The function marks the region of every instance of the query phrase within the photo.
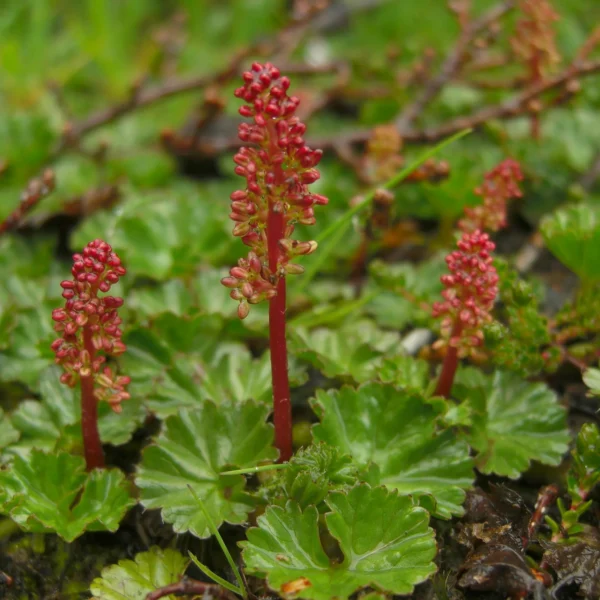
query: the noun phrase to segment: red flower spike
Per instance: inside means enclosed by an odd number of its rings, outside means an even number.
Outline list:
[[[316,245],[313,241],[302,247],[292,246],[289,238],[296,223],[315,224],[313,205],[326,205],[328,201],[324,196],[310,193],[307,186],[319,179],[319,172],[314,167],[320,162],[322,151],[310,149],[304,142],[305,125],[294,114],[299,103],[298,99],[286,94],[291,82],[272,65],[256,63],[242,76],[244,84],[235,91],[235,95],[247,103],[238,110],[242,116],[252,119],[252,123],[243,123],[238,127],[241,141],[257,144],[252,147],[242,147],[234,157],[235,172],[246,179],[246,189],[231,193],[231,220],[235,222],[233,233],[252,249],[247,259],[241,259],[222,283],[243,293],[231,296],[242,304],[247,304],[252,297],[255,303],[270,299],[276,295],[279,280],[290,274],[300,271],[297,267],[290,267],[289,262],[296,256],[314,251]],[[276,235],[274,252],[269,250],[269,218],[281,221],[280,232]],[[250,272],[244,272],[244,266],[253,256],[261,267]],[[245,317],[250,310],[247,306],[239,310],[240,316]],[[242,292],[249,286],[253,291],[251,295]],[[262,267],[269,268],[266,278]]]
[[[443,338],[436,343],[436,347],[447,346],[446,354],[435,394],[449,397],[459,358],[475,354],[483,342],[482,326],[491,320],[491,312],[498,290],[498,276],[490,253],[495,249],[495,245],[489,238],[488,234],[476,231],[472,233],[465,233],[457,243],[458,249],[449,254],[446,258],[450,274],[441,276],[441,280],[445,288],[442,294],[445,301],[433,304],[433,316],[443,317],[441,330]]]
[[[80,381],[82,397],[82,428],[87,470],[104,466],[104,458],[97,427],[97,404],[99,400],[107,401],[118,414],[122,409],[120,403],[130,397],[125,387],[130,383],[129,377],[115,376],[109,367],[104,367],[105,355],[116,356],[123,353],[126,348],[121,339],[120,318],[116,310],[124,304],[122,298],[109,296],[99,297],[98,292],[107,292],[126,272],[119,258],[108,244],[101,240],[94,240],[88,244],[81,254],[73,255],[72,280],[62,281],[63,296],[66,300],[64,308],[58,308],[53,311],[52,318],[56,323],[54,329],[63,336],[50,345],[55,354],[55,362],[65,369],[60,381],[73,388]]]
[[[247,258],[242,258],[222,282],[230,291],[231,298],[239,302],[238,315],[242,320],[248,315],[251,304],[269,300],[269,324],[274,403],[274,418],[276,443],[282,461],[289,459],[292,453],[291,409],[287,368],[287,350],[285,334],[286,291],[286,275],[302,273],[302,267],[291,262],[293,258],[313,252],[317,246],[316,242],[300,242],[290,239],[297,224],[311,225],[315,223],[314,206],[327,204],[327,198],[309,191],[308,186],[319,179],[318,165],[323,152],[308,147],[304,140],[306,127],[295,114],[300,100],[287,94],[291,82],[271,64],[254,63],[242,76],[244,84],[235,91],[235,96],[247,103],[239,109],[240,115],[251,120],[239,125],[238,134],[241,141],[253,145],[241,147],[234,158],[236,173],[246,179],[246,189],[231,193],[231,219],[235,224],[232,232],[251,248]]]
[[[483,185],[475,189],[475,194],[483,198],[482,204],[472,207],[465,207],[465,218],[460,220],[458,225],[462,232],[473,232],[477,230],[497,231],[507,226],[507,203],[510,199],[522,197],[522,191],[517,184],[524,179],[519,163],[512,159],[505,159],[485,175]]]

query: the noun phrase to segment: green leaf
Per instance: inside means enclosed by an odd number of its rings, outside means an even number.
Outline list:
[[[600,432],[597,426],[592,423],[587,423],[582,426],[576,440],[576,446],[572,453],[573,458],[573,462],[567,478],[568,490],[572,497],[580,503],[587,499],[592,490],[600,481]]]
[[[86,531],[116,531],[124,514],[134,501],[129,495],[123,474],[115,469],[95,470],[86,475],[84,459],[67,453],[47,454],[34,449],[27,460],[17,455],[8,469],[0,472],[0,500],[3,512],[8,515],[25,530],[36,532],[54,531],[69,543]]]
[[[600,210],[584,204],[580,204],[559,210],[542,221],[541,229],[546,245],[557,258],[584,280],[600,280]]]
[[[137,554],[134,560],[122,560],[117,564],[104,568],[101,577],[96,578],[92,583],[90,589],[92,597],[104,600],[145,600],[146,596],[157,589],[178,581],[186,570],[189,560],[175,550],[151,547],[149,551]],[[166,599],[175,600],[175,595],[168,595]]]
[[[590,388],[588,394],[595,396],[600,396],[600,369],[596,368],[588,368],[583,374],[583,380],[586,385]]]
[[[391,263],[377,260],[369,265],[369,273],[372,277],[372,282],[366,289],[367,294],[372,288],[378,293],[366,309],[381,326],[402,329],[409,325],[428,325],[432,322],[431,312],[427,306],[438,299],[442,288],[440,277],[448,270],[444,257],[441,253],[417,265],[406,263]]]
[[[19,433],[18,439],[7,445],[4,454],[8,456],[17,454],[26,457],[33,448],[48,451],[59,448],[67,450],[78,450],[82,448],[82,442],[80,422],[81,414],[79,391],[68,387],[60,382],[60,368],[53,366],[45,371],[39,383],[42,400],[23,400],[11,416],[12,425]],[[142,423],[146,413],[139,401],[134,398],[122,403],[123,412],[117,415],[107,403],[100,403],[98,409],[98,425],[102,442],[117,445],[123,444],[130,440],[137,427]]]
[[[269,408],[249,401],[241,404],[226,402],[219,406],[210,401],[204,401],[194,410],[184,410],[166,420],[163,431],[153,445],[144,450],[141,465],[135,481],[140,489],[140,501],[147,508],[161,508],[164,520],[171,523],[176,531],[190,531],[201,538],[210,536],[210,530],[189,489],[188,484],[204,503],[213,521],[219,526],[225,521],[232,523],[242,523],[253,508],[253,501],[245,491],[245,478],[239,475],[221,475],[220,473],[229,469],[255,466],[262,461],[272,459],[278,454],[272,446],[272,426],[265,423]]]
[[[400,388],[408,388],[420,391],[425,390],[430,380],[430,371],[429,364],[424,360],[405,355],[397,355],[390,358],[384,358],[381,366],[378,372],[379,379],[385,383],[391,383]]]
[[[166,313],[153,322],[152,330],[144,325],[133,329],[124,338],[128,350],[121,358],[122,370],[131,376],[130,392],[133,397],[143,400],[148,408],[161,418],[176,413],[180,408],[196,406],[200,400],[199,395],[199,378],[203,376],[206,370],[205,366],[197,356],[205,354],[211,355],[216,349],[218,337],[221,327],[210,318],[205,317],[185,318]]]
[[[461,513],[466,489],[472,485],[473,479],[472,461],[469,456],[468,445],[451,430],[444,430],[439,423],[447,409],[446,403],[439,399],[427,400],[417,392],[401,391],[389,384],[369,383],[355,389],[345,386],[341,390],[319,391],[312,405],[321,422],[313,427],[314,438],[338,448],[342,453],[351,455],[358,465],[367,465],[371,460],[379,468],[381,480],[388,487],[416,497],[431,494],[437,502],[436,515],[444,519]]]
[[[38,111],[30,110],[9,113],[4,110],[0,123],[0,154],[11,166],[10,172],[15,179],[19,176],[27,177],[38,170],[43,164],[47,163],[47,159],[56,140],[56,133],[52,131],[51,125],[48,118]]]
[[[327,555],[320,541],[317,509],[309,506],[303,513],[296,504],[290,502],[284,507],[269,507],[264,515],[258,518],[258,527],[248,530],[248,542],[242,542],[243,558],[250,573],[266,576],[269,587],[285,598],[299,597],[311,600],[345,599],[362,588],[370,587],[397,594],[411,594],[415,585],[427,579],[437,569],[431,561],[436,553],[434,534],[428,526],[428,514],[424,509],[414,506],[410,498],[381,487],[374,488],[362,483],[346,493],[332,492],[326,501],[331,511],[326,514],[325,521],[329,532],[337,541],[344,560],[333,562]]]
[[[14,427],[9,418],[4,412],[2,408],[0,408],[0,450],[10,445],[18,440],[20,436],[20,432]]]
[[[530,461],[535,460],[551,465],[558,465],[567,451],[570,437],[566,425],[566,410],[558,404],[556,394],[543,383],[529,383],[513,373],[497,371],[491,378],[480,373],[478,378],[468,378],[468,383],[455,385],[452,392],[471,407],[472,426],[469,436],[469,442],[479,453],[476,459],[477,468],[484,473],[494,473],[512,478],[516,478],[529,467]]]
[[[244,344],[223,341],[223,335],[220,319],[214,316],[200,315],[193,318],[185,318],[166,313],[154,320],[152,330],[142,326],[134,329],[125,337],[128,350],[121,359],[124,371],[132,376],[130,390],[133,396],[144,400],[150,410],[162,417],[176,413],[180,408],[193,408],[206,398],[219,403],[229,400],[240,402],[250,399],[269,403],[272,394],[270,357],[268,352],[255,359]],[[305,369],[295,361],[290,360],[289,373],[292,385],[301,385],[306,379]]]
[[[54,305],[43,303],[35,308],[25,309],[19,313],[14,328],[10,333],[10,344],[6,351],[0,353],[0,381],[19,381],[25,383],[32,390],[38,390],[40,376],[52,363],[52,353],[49,346],[55,337],[49,316]]]
[[[422,164],[429,158],[439,153],[442,149],[470,133],[471,129],[466,129],[442,141],[434,147],[427,150],[408,165],[383,184],[375,187],[364,195],[364,199],[347,210],[316,238],[321,247],[319,252],[314,255],[305,273],[293,291],[297,294],[306,289],[330,254],[339,246],[348,226],[351,224],[353,217],[371,205],[378,189],[383,188],[392,189],[409,176],[412,171]]]
[[[395,333],[382,331],[369,321],[360,321],[347,324],[339,330],[334,330],[322,328],[310,332],[300,328],[294,332],[291,342],[292,351],[298,358],[309,362],[319,369],[328,377],[340,377],[362,382],[374,377],[385,353],[394,353],[401,349],[399,336]]]
[[[327,495],[332,490],[345,488],[359,480],[364,479],[349,455],[342,455],[337,448],[325,443],[317,443],[300,450],[292,457],[285,470],[273,474],[271,480],[263,483],[261,490],[269,503],[284,506],[289,499],[298,504],[302,510],[311,505],[319,507]]]
[[[130,187],[123,190],[123,200],[119,205],[119,211],[108,216],[104,213],[98,213],[83,222],[75,232],[71,244],[79,248],[95,237],[105,237],[121,257],[130,274],[143,276],[154,280],[165,281],[174,276],[195,274],[199,265],[210,261],[234,260],[231,250],[237,242],[231,235],[227,212],[222,210],[222,199],[231,194],[231,181],[224,180],[214,184],[205,182],[202,189],[203,200],[198,202],[198,186],[187,182],[174,180],[166,190],[140,190]]]
[[[127,299],[127,306],[129,310],[135,311],[136,315],[144,318],[158,315],[165,312],[171,312],[176,315],[181,317],[191,312],[193,301],[192,295],[181,280],[177,279],[173,279],[159,285],[136,288],[132,290]]]
[[[201,388],[201,397],[212,399],[218,402],[228,399],[241,402],[247,399],[252,399],[263,402],[270,402],[272,395],[271,364],[269,351],[264,352],[260,358],[254,360],[249,350],[245,347],[232,344],[221,344],[206,366]],[[292,358],[288,365],[288,374],[292,387],[302,385],[307,379],[306,369]]]

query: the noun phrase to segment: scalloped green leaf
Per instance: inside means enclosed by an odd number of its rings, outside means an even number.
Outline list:
[[[529,383],[513,373],[499,371],[489,378],[480,373],[478,377],[461,377],[462,384],[455,384],[452,393],[470,406],[472,424],[468,438],[471,445],[479,453],[476,459],[476,467],[484,473],[494,473],[516,479],[527,469],[533,460],[552,465],[558,465],[567,451],[570,438],[566,423],[566,410],[558,403],[556,394],[543,383]]]
[[[308,507],[303,513],[297,504],[290,502],[284,507],[270,507],[258,520],[258,526],[247,531],[248,542],[241,542],[247,572],[266,577],[269,587],[285,598],[301,597],[310,600],[346,599],[358,590],[368,587],[397,594],[410,594],[415,585],[425,580],[437,570],[432,560],[436,553],[435,535],[428,525],[429,515],[425,510],[414,505],[410,497],[402,496],[383,487],[372,488],[364,483],[346,492],[331,492],[325,501],[331,510],[324,516],[328,531],[337,541],[343,557],[341,562],[333,561],[325,554],[319,535],[318,512],[315,507]]]
[[[80,426],[81,412],[79,392],[60,383],[60,369],[53,366],[42,375],[39,383],[41,400],[23,400],[10,416],[11,423],[19,434],[18,439],[7,445],[3,453],[6,458],[15,455],[27,456],[34,449],[49,451],[56,449],[79,450],[82,446],[81,430]],[[98,425],[102,442],[117,445],[123,444],[130,440],[134,432],[142,423],[146,413],[140,401],[134,398],[122,403],[123,412],[116,414],[107,403],[100,403],[98,409]]]
[[[245,490],[245,478],[240,475],[220,475],[221,471],[257,466],[260,462],[275,458],[278,452],[272,447],[273,439],[272,426],[265,422],[270,408],[253,402],[236,403],[226,402],[218,406],[213,401],[204,401],[194,410],[183,410],[167,419],[163,430],[155,443],[144,450],[141,465],[135,478],[140,491],[140,501],[147,508],[160,508],[165,521],[171,523],[177,532],[190,531],[200,537],[210,537],[211,531],[188,486],[190,486],[206,506],[208,512],[218,528],[224,521],[231,523],[243,523],[255,502]]]
[[[124,475],[117,469],[97,470],[85,473],[85,459],[62,452],[49,455],[34,449],[27,460],[17,455],[8,468],[0,472],[0,501],[3,513],[9,516],[25,530],[36,532],[54,531],[69,543],[86,531],[116,531],[124,514],[135,502],[129,495]]]
[[[310,331],[298,327],[291,339],[291,346],[295,356],[310,363],[331,378],[339,377],[361,382],[371,379],[375,376],[385,354],[401,351],[399,334],[381,331],[369,320],[345,324],[339,331],[323,328]]]
[[[198,187],[186,181],[173,181],[167,190],[140,190],[132,186],[124,191],[124,198],[119,207],[119,211],[109,215],[98,213],[85,220],[74,233],[70,243],[78,248],[97,236],[110,238],[111,244],[127,266],[128,273],[166,282],[170,277],[195,273],[199,264],[207,263],[232,262],[239,252],[232,253],[232,248],[238,244],[230,233],[230,227],[226,212],[221,211],[220,201],[231,193],[230,183],[224,180],[212,183],[205,182],[203,186],[203,201],[198,201]]]
[[[440,277],[448,270],[443,255],[439,254],[432,258],[417,265],[404,262],[400,263],[393,263],[376,260],[369,265],[369,273],[372,277],[372,282],[367,287],[364,293],[369,293],[372,289],[378,292],[374,299],[367,305],[367,310],[380,326],[403,330],[407,325],[428,324],[432,321],[431,312],[423,307],[438,299],[442,288]]]
[[[594,396],[600,396],[600,369],[596,368],[588,368],[583,374],[582,378],[583,378],[584,383],[588,386],[589,390],[588,394]]]
[[[557,258],[584,280],[600,280],[600,209],[584,204],[579,204],[561,209],[544,219],[540,227],[546,245]]]
[[[9,334],[7,347],[5,351],[0,353],[0,381],[19,381],[25,383],[29,389],[38,390],[40,375],[53,363],[53,357],[50,345],[55,336],[49,316],[56,305],[45,302],[33,308],[29,308],[20,311]]]
[[[378,376],[381,381],[385,383],[391,383],[400,388],[410,388],[418,391],[422,391],[426,389],[431,379],[430,374],[430,368],[427,361],[407,355],[397,355],[392,357],[383,359],[381,366],[378,371]]]
[[[180,317],[182,317],[191,312],[193,305],[193,298],[191,293],[187,288],[183,281],[178,279],[172,279],[162,284],[158,285],[135,288],[128,294],[127,303],[128,310],[133,311],[139,317],[146,318],[162,314],[160,313],[170,312]]]
[[[163,549],[156,547],[150,547],[149,551],[137,554],[133,560],[124,559],[103,569],[101,576],[93,580],[90,589],[92,597],[104,600],[144,600],[149,593],[179,580],[186,570],[189,560],[177,551],[170,549]],[[164,596],[169,600],[176,600],[174,595]]]
[[[20,432],[14,427],[8,415],[0,407],[0,450],[10,445],[18,440],[20,436]]]
[[[223,336],[221,322],[218,317],[201,315],[191,319],[178,317],[173,314],[164,314],[154,321],[152,331],[145,327],[134,328],[125,338],[128,350],[121,360],[124,369],[132,378],[130,390],[133,395],[143,399],[150,410],[162,418],[171,415],[183,408],[193,408],[206,398],[219,403],[229,400],[241,402],[250,398],[264,403],[270,401],[272,392],[270,358],[268,352],[255,359],[247,347],[239,343],[222,341]],[[295,361],[290,361],[290,379],[293,385],[301,385],[306,379],[305,370]]]
[[[366,465],[372,461],[379,469],[381,482],[390,488],[417,497],[429,494],[437,501],[436,516],[444,518],[462,514],[461,506],[465,497],[465,490],[471,487],[474,478],[472,461],[467,443],[457,437],[454,431],[441,427],[441,421],[447,410],[447,404],[441,399],[428,400],[418,393],[399,389],[390,384],[368,383],[356,389],[346,386],[339,390],[319,391],[312,404],[321,422],[312,428],[315,441],[323,441],[336,447],[343,453],[351,455],[357,464]]]

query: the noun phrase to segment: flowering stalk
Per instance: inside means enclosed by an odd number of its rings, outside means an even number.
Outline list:
[[[513,159],[508,158],[501,162],[493,169],[485,174],[483,184],[474,190],[475,194],[483,198],[482,204],[472,207],[464,207],[465,217],[459,221],[458,226],[461,231],[471,233],[477,230],[494,232],[507,226],[507,203],[510,199],[522,197],[522,192],[518,184],[524,179],[519,163]]]
[[[130,397],[125,388],[131,382],[129,377],[115,375],[109,367],[101,367],[106,359],[105,355],[116,356],[122,354],[126,348],[121,340],[120,319],[116,310],[123,304],[123,299],[111,296],[98,297],[99,292],[107,292],[126,272],[119,258],[108,244],[101,240],[94,240],[87,245],[82,254],[73,255],[72,279],[61,282],[66,307],[53,310],[52,317],[56,324],[53,328],[63,336],[53,342],[51,347],[55,354],[55,361],[65,369],[60,381],[73,388],[79,380],[81,392],[82,433],[87,470],[104,467],[104,456],[99,436],[97,406],[100,400],[108,402],[113,410],[118,413],[122,410],[121,401]]]
[[[560,18],[548,0],[521,0],[519,7],[523,17],[517,22],[515,34],[511,40],[511,44],[514,52],[527,66],[529,83],[533,85],[538,84],[543,80],[546,73],[552,66],[559,63],[561,58],[556,46],[556,35],[553,24]],[[531,113],[531,134],[534,139],[539,139],[540,131],[539,113],[541,106],[538,99],[533,99],[528,106]]]
[[[269,323],[276,445],[280,452],[280,461],[288,460],[292,453],[292,427],[285,328],[286,296],[286,275],[303,273],[303,267],[291,262],[295,257],[312,253],[318,245],[313,241],[302,242],[291,239],[296,223],[311,225],[315,223],[314,205],[327,205],[326,197],[308,192],[308,186],[320,177],[316,168],[323,152],[306,147],[303,136],[307,127],[295,115],[299,100],[286,94],[291,81],[270,64],[253,63],[251,70],[243,74],[244,85],[235,91],[235,95],[247,103],[239,109],[241,115],[252,119],[251,123],[240,123],[238,134],[241,141],[253,145],[241,148],[234,158],[237,165],[235,172],[246,178],[246,189],[233,192],[230,217],[236,224],[233,231],[251,249],[247,257],[240,260],[221,283],[231,289],[230,296],[239,302],[238,315],[242,319],[248,316],[250,305],[269,300]]]
[[[465,233],[457,243],[458,249],[449,254],[445,259],[451,273],[440,277],[445,289],[442,293],[445,301],[433,304],[433,315],[443,317],[441,330],[443,339],[438,340],[434,346],[441,347],[446,346],[446,352],[435,394],[449,397],[457,367],[459,358],[476,354],[483,341],[482,325],[492,319],[490,314],[498,289],[498,276],[490,254],[496,247],[487,234],[476,231],[472,233]]]

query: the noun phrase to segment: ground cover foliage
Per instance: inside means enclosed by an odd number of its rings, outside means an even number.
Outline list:
[[[600,9],[585,0],[443,1],[280,0],[81,2],[8,0],[0,13],[0,499],[0,598],[141,599],[186,597],[314,599],[411,597],[417,599],[600,598],[600,350],[600,28]]]

